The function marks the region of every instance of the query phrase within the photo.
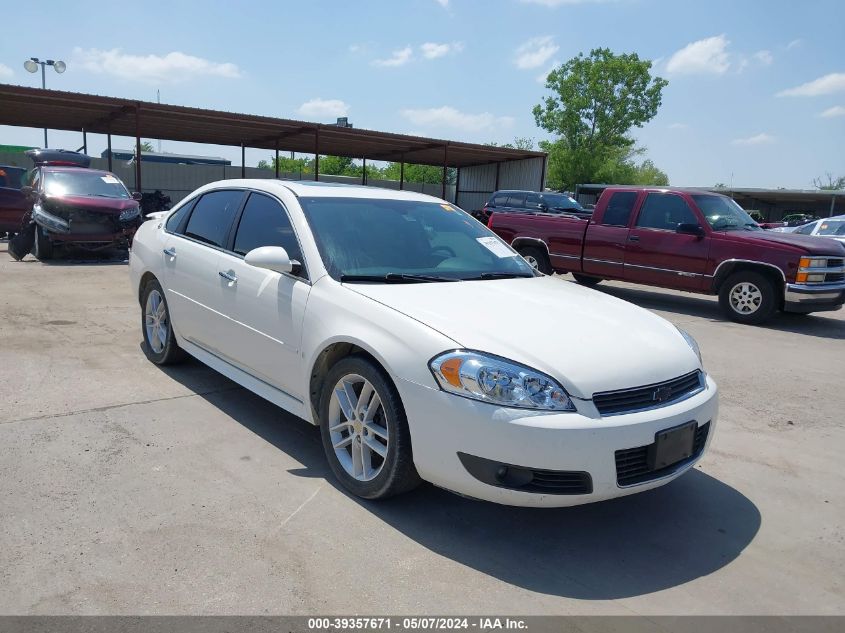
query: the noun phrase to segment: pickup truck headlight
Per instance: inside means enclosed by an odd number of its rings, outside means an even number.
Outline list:
[[[703,362],[699,346],[694,338],[688,333],[680,328],[676,327],[687,343],[694,352],[698,358],[699,362],[703,368]]]
[[[465,350],[458,350],[439,355],[430,361],[429,366],[440,387],[449,393],[501,406],[531,409],[561,411],[575,411],[575,407],[566,392],[554,379],[533,369],[496,356]]]
[[[138,207],[132,207],[121,212],[119,216],[119,220],[124,222],[132,220],[136,218],[140,215],[140,211]]]

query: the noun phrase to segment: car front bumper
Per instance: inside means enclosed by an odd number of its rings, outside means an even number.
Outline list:
[[[803,313],[818,311],[828,311],[840,309],[845,301],[845,282],[829,284],[796,284],[786,283],[784,297],[784,311]]]
[[[693,467],[705,452],[714,434],[718,409],[717,385],[707,376],[704,390],[685,400],[658,408],[629,414],[601,417],[590,400],[574,400],[579,412],[569,413],[542,412],[500,407],[460,397],[432,388],[399,379],[396,383],[405,408],[411,433],[415,465],[422,478],[436,485],[469,497],[515,506],[555,507],[577,505],[631,494],[664,485]],[[618,484],[616,452],[652,445],[657,433],[694,421],[699,428],[709,423],[705,444],[689,459],[662,470],[649,480],[626,486]],[[492,485],[484,464],[514,465],[524,470],[563,473],[586,473],[589,477],[589,491],[577,494],[540,492],[515,489],[506,479],[498,485]]]

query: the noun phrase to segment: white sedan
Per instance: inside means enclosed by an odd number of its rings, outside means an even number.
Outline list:
[[[474,218],[447,202],[420,194],[367,187],[264,180],[228,180],[201,187],[168,214],[143,223],[135,237],[130,258],[131,285],[139,300],[145,352],[152,363],[167,364],[187,353],[282,408],[320,427],[327,460],[343,487],[366,499],[384,498],[411,489],[422,480],[474,498],[522,506],[567,506],[621,496],[660,486],[688,471],[701,457],[715,432],[718,388],[703,369],[696,341],[664,319],[622,300],[534,271],[518,254]]]

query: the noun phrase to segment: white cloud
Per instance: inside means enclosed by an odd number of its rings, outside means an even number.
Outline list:
[[[349,110],[349,106],[344,101],[336,99],[327,99],[315,98],[304,103],[298,108],[297,112],[302,116],[318,118],[334,118],[346,116]]]
[[[9,67],[1,63],[0,64],[0,79],[11,79],[14,75],[14,71]]]
[[[377,59],[372,62],[372,65],[384,67],[396,67],[401,66],[411,61],[413,52],[411,46],[407,46],[404,48],[393,51],[393,52],[389,58],[383,59]]]
[[[829,118],[840,117],[845,116],[845,106],[834,106],[829,108],[822,112],[819,116],[825,118]]]
[[[838,92],[845,91],[845,73],[832,73],[803,84],[796,87],[779,92],[776,96],[816,96],[832,94]]]
[[[550,60],[560,48],[554,41],[553,36],[541,36],[532,38],[525,42],[516,49],[515,54],[514,62],[517,67],[521,69],[533,69],[541,66]]]
[[[764,65],[769,65],[773,63],[773,57],[772,53],[768,50],[761,50],[754,53],[753,56],[754,59]]]
[[[463,43],[459,42],[449,43],[440,43],[426,42],[421,45],[420,48],[422,55],[427,59],[435,59],[453,53],[458,53],[462,51],[464,47]]]
[[[512,117],[504,116],[496,116],[488,112],[476,114],[465,113],[449,106],[444,106],[439,108],[419,109],[406,109],[401,111],[402,116],[410,121],[413,125],[424,127],[444,127],[461,129],[467,131],[479,131],[511,126],[514,121]]]
[[[674,122],[676,123],[672,123],[667,126],[669,129],[676,130],[684,130],[689,128],[689,124],[678,122]]]
[[[218,63],[176,51],[161,55],[135,55],[123,53],[120,49],[103,50],[75,48],[73,52],[74,65],[93,73],[110,75],[122,79],[152,83],[177,83],[194,79],[200,76],[208,76],[226,78],[239,78],[240,72],[238,66],[232,63]]]
[[[692,42],[672,55],[666,65],[666,72],[677,74],[713,74],[720,75],[725,73],[730,67],[729,55],[726,49],[730,43],[723,34]]]
[[[786,46],[786,50],[791,50],[799,46],[803,43],[803,41],[800,37],[789,42]]]
[[[770,144],[776,141],[774,137],[765,133],[762,133],[746,138],[738,138],[731,141],[731,145],[748,146]]]
[[[435,0],[439,5],[445,8],[448,8],[449,4],[449,0]]]
[[[351,44],[348,49],[350,53],[356,53],[360,51],[362,47],[358,44]]]

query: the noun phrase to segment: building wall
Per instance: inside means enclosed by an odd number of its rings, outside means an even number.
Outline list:
[[[228,179],[241,178],[242,170],[241,166],[205,165],[191,165],[152,163],[144,161],[142,165],[142,175],[141,182],[143,192],[152,192],[158,190],[169,196],[174,205],[200,186],[216,181]],[[135,165],[123,160],[113,160],[112,172],[120,178],[130,191],[137,191]],[[32,164],[28,157],[22,153],[0,152],[0,164],[30,168]],[[440,198],[442,193],[442,184],[412,183],[405,182],[404,190],[420,192]],[[271,179],[275,177],[275,171],[247,166],[245,173],[246,178],[262,178]],[[351,184],[361,184],[361,179],[356,177],[320,175],[320,182],[333,182]],[[399,181],[370,179],[367,184],[372,186],[399,190]],[[289,173],[281,173],[280,178],[291,180],[313,180],[313,174]],[[108,170],[108,158],[93,157],[91,161],[91,168]],[[454,185],[447,185],[446,190],[446,199],[454,202],[455,190]]]
[[[543,173],[544,161],[542,157],[538,157],[514,161],[498,163],[498,188],[496,184],[497,164],[481,165],[461,168],[455,204],[467,211],[471,211],[479,209],[488,201],[492,193],[498,189],[512,189],[540,191]]]

